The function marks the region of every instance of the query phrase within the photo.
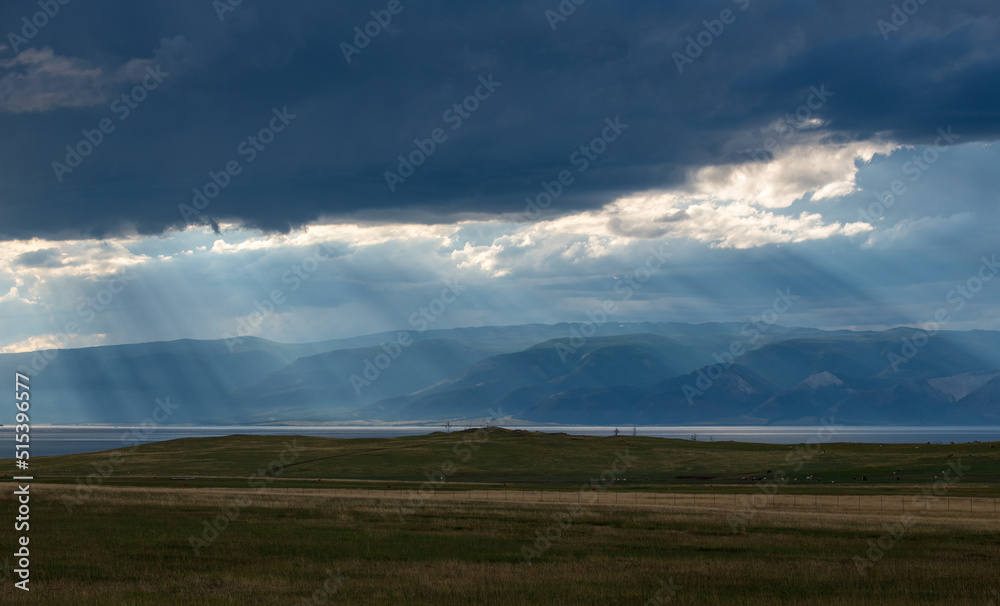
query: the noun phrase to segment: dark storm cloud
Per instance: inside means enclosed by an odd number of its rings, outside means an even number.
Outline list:
[[[890,31],[877,22],[892,23],[892,2],[739,0],[696,3],[637,1],[624,4],[589,0],[553,28],[545,11],[559,9],[556,1],[448,3],[431,0],[402,0],[390,24],[347,62],[343,48],[387,2],[274,4],[245,0],[220,20],[211,2],[132,3],[101,1],[68,4],[23,45],[0,52],[0,133],[0,225],[13,237],[108,236],[133,227],[145,234],[185,225],[178,204],[192,204],[193,189],[219,191],[194,220],[233,221],[280,232],[325,216],[416,217],[427,221],[524,211],[524,199],[573,165],[573,152],[602,134],[607,117],[629,125],[561,194],[552,213],[596,207],[622,194],[677,184],[690,168],[742,158],[737,142],[801,105],[813,86],[824,85],[836,95],[818,111],[833,132],[855,140],[880,136],[904,143],[931,143],[937,128],[951,126],[968,141],[995,139],[1000,129],[996,100],[1000,83],[1000,52],[995,45],[1000,13],[992,1],[928,2]],[[416,150],[415,139],[432,139],[436,128],[447,137],[414,173],[390,191],[383,173],[399,169],[397,157]],[[136,60],[170,73],[124,118],[111,105],[144,81]],[[60,182],[52,168],[104,121],[115,128]],[[76,69],[45,97],[50,82],[32,78],[21,57],[30,50],[56,64]],[[0,8],[0,30],[18,33],[38,5],[17,1]],[[689,43],[725,10],[733,11],[704,48]],[[479,90],[480,97],[459,126],[445,112]],[[295,117],[279,132],[261,133],[284,108]],[[80,70],[99,69],[107,78],[80,82]],[[500,83],[486,96],[479,77]],[[677,52],[698,56],[678,68]]]

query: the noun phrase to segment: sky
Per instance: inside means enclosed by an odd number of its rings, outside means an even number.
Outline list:
[[[770,312],[781,325],[864,330],[928,323],[944,308],[947,330],[1000,329],[1000,203],[1000,104],[1000,7],[991,1],[719,0],[700,2],[562,0],[450,3],[428,0],[268,3],[257,0],[208,0],[149,3],[14,1],[0,7],[0,316],[0,352],[249,334],[285,342],[304,342],[384,331],[530,323],[630,321],[744,322]]]

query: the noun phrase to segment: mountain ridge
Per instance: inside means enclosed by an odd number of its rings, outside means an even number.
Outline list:
[[[39,409],[38,423],[135,423],[147,417],[155,399],[170,397],[181,404],[166,423],[385,422],[466,420],[500,416],[534,422],[577,424],[640,423],[676,424],[723,423],[754,424],[804,422],[831,415],[847,423],[887,423],[996,422],[1000,405],[1000,331],[941,331],[906,349],[913,328],[900,327],[882,331],[848,331],[731,323],[632,323],[609,323],[584,331],[585,325],[563,323],[391,332],[303,344],[287,344],[249,336],[238,341],[188,339],[0,355],[0,370],[10,371],[42,362],[34,396],[49,402]]]

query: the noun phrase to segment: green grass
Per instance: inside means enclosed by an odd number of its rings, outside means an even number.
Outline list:
[[[181,605],[334,604],[646,604],[670,578],[680,588],[670,604],[970,604],[985,605],[999,588],[1000,518],[983,499],[970,514],[968,498],[943,501],[926,512],[909,508],[914,524],[861,575],[854,564],[903,514],[894,505],[928,489],[949,463],[960,460],[967,469],[947,495],[997,497],[1000,456],[992,444],[928,445],[827,444],[806,452],[783,446],[623,437],[603,438],[497,430],[384,439],[297,438],[293,460],[285,444],[292,438],[253,436],[189,439],[145,445],[125,454],[106,452],[31,459],[32,593],[14,592],[6,558],[0,603]],[[575,504],[581,484],[600,477],[626,449],[635,463],[617,475],[629,481],[605,487],[598,503]],[[741,479],[769,471],[800,480],[778,486],[778,506],[746,509],[746,497],[727,493],[762,493],[762,485]],[[431,498],[412,507],[405,497],[432,473],[446,471],[449,460],[455,467]],[[9,482],[0,492],[0,521],[12,523],[16,507]],[[88,476],[97,486],[71,507],[64,506]],[[216,537],[205,526],[224,512],[230,516]],[[837,506],[841,493],[868,496],[859,512],[851,498]],[[268,477],[266,468],[285,453],[287,466]],[[733,532],[732,514],[738,514],[746,531]],[[190,538],[208,541],[195,554]],[[539,550],[528,563],[524,547]],[[823,477],[823,483],[803,481],[807,475]],[[325,581],[335,595],[319,595]],[[547,490],[542,503],[530,490]],[[892,472],[902,468],[904,481],[895,481]],[[351,495],[340,488],[367,488]],[[880,512],[882,494],[890,505]],[[538,542],[547,531],[552,543]]]
[[[116,604],[232,605],[297,604],[322,587],[330,572],[343,575],[336,593],[323,603],[440,605],[445,604],[646,604],[664,580],[681,586],[671,604],[986,604],[1000,554],[997,518],[977,519],[941,514],[925,516],[862,576],[853,564],[899,515],[852,515],[761,510],[743,533],[733,533],[726,521],[726,510],[587,505],[529,565],[521,552],[555,524],[553,515],[570,511],[566,504],[431,502],[399,520],[395,500],[258,495],[196,556],[188,539],[202,534],[204,523],[235,502],[233,493],[122,488],[103,489],[70,514],[57,499],[66,486],[35,485],[32,503],[32,597],[40,603],[65,605]],[[0,505],[0,515],[7,518],[13,514],[11,494],[6,490]],[[3,603],[30,603],[5,587]]]
[[[836,443],[806,446],[793,446],[723,442],[699,442],[647,437],[592,437],[494,429],[490,432],[473,430],[396,438],[349,439],[294,437],[296,446],[301,448],[280,472],[281,479],[334,479],[360,482],[424,482],[427,473],[446,475],[446,487],[465,483],[573,489],[611,468],[619,452],[627,450],[635,462],[618,477],[628,478],[618,488],[632,490],[662,490],[680,486],[691,489],[755,490],[755,483],[742,477],[787,478],[785,489],[824,493],[909,494],[915,486],[929,486],[954,462],[968,468],[955,490],[964,495],[1000,496],[1000,450],[995,443],[972,443],[952,445],[922,445]],[[197,476],[199,485],[238,486],[276,460],[294,438],[269,436],[230,436],[217,438],[190,438],[144,445],[124,454],[105,479],[105,483],[160,485],[171,483],[167,477]],[[31,460],[32,474],[47,481],[71,481],[109,467],[110,451],[85,454],[35,458]],[[14,469],[12,460],[1,462],[5,469]],[[448,461],[455,467],[447,474]]]

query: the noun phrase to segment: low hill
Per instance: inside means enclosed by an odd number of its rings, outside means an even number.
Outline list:
[[[1000,448],[992,448],[998,443],[973,443],[953,445],[858,444],[840,443],[814,444],[807,447],[729,442],[700,442],[648,437],[596,437],[491,428],[405,437],[345,439],[293,436],[239,436],[182,439],[143,445],[126,454],[112,469],[110,480],[142,481],[173,476],[197,477],[202,484],[211,485],[211,478],[246,479],[271,473],[284,478],[407,481],[422,482],[444,471],[451,482],[530,483],[581,483],[599,477],[617,461],[618,477],[636,485],[655,483],[753,484],[743,477],[780,478],[782,473],[804,485],[809,475],[840,484],[861,486],[876,483],[897,483],[895,472],[907,482],[929,484],[954,462],[967,467],[962,483],[1000,481]],[[74,481],[109,466],[110,451],[93,453],[34,458],[30,461],[36,479]],[[12,468],[11,459],[0,463]],[[282,456],[286,464],[278,471]]]

